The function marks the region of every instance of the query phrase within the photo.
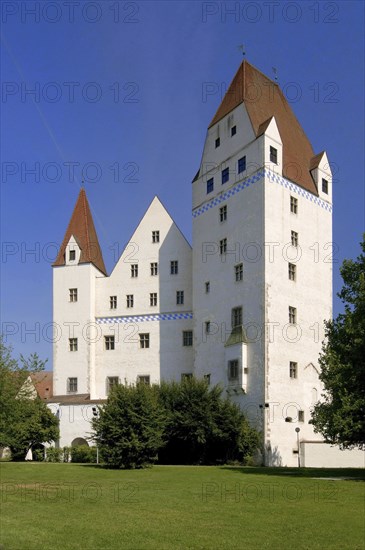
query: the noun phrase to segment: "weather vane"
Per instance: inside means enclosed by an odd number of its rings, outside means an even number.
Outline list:
[[[278,82],[277,69],[276,67],[272,67],[272,69],[274,74],[274,78],[276,85]]]
[[[238,48],[242,53],[242,54],[244,58],[246,53],[244,44],[242,44],[238,46]]]

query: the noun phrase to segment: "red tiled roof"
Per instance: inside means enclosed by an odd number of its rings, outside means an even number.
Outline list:
[[[102,253],[97,236],[85,190],[81,189],[69,224],[66,231],[63,241],[56,259],[52,266],[61,266],[65,265],[65,249],[72,235],[74,236],[81,250],[80,264],[85,263],[91,263],[100,270],[103,274],[107,275]]]
[[[39,371],[41,372],[32,373],[30,376],[36,390],[38,394],[41,399],[48,400],[52,397],[53,393],[53,372],[49,371]]]
[[[312,193],[318,195],[317,190],[310,173],[311,161],[314,156],[312,146],[278,85],[246,61],[243,61],[240,66],[223,99],[209,127],[215,124],[240,104],[244,103],[253,128],[257,138],[262,133],[266,123],[268,124],[270,119],[274,115],[283,144],[283,176],[297,183]]]

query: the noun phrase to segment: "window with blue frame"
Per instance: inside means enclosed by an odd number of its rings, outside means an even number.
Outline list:
[[[241,173],[245,171],[246,169],[246,155],[238,160],[238,173]]]
[[[226,169],[222,170],[222,184],[223,184],[229,181],[229,168],[224,168]]]
[[[214,178],[210,178],[207,182],[207,193],[209,193],[213,191],[214,187]]]

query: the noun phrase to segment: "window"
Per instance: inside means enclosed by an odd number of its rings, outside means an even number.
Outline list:
[[[171,261],[170,264],[170,274],[173,275],[178,274],[178,261]]]
[[[298,208],[298,199],[292,196],[290,196],[290,212],[297,214]]]
[[[78,351],[78,339],[76,338],[69,338],[69,351],[74,352]]]
[[[227,239],[225,238],[221,240],[220,241],[220,254],[222,255],[226,253],[227,249]]]
[[[328,194],[328,181],[326,179],[322,178],[322,192],[326,194]]]
[[[150,385],[150,375],[139,375],[137,378],[137,383],[141,384]]]
[[[150,346],[150,337],[149,333],[141,333],[139,334],[140,342],[140,348],[145,349],[149,348]]]
[[[156,276],[158,273],[158,264],[157,262],[154,262],[150,263],[150,270],[151,276]]]
[[[116,309],[117,307],[117,296],[110,296],[110,309]]]
[[[243,325],[242,324],[242,307],[236,307],[232,309],[231,317],[232,327],[232,328]]]
[[[222,184],[223,184],[229,181],[229,169],[228,167],[223,170],[222,171],[221,175],[222,179]]]
[[[235,264],[234,270],[235,268],[235,278],[236,282],[242,281],[243,279],[243,264],[241,263],[236,265]]]
[[[76,258],[76,254],[75,250],[70,250],[69,253],[69,261],[74,261]]]
[[[277,164],[277,149],[271,146],[270,147],[270,162]]]
[[[241,173],[245,171],[246,169],[246,155],[238,160],[238,173]]]
[[[181,381],[186,381],[192,379],[193,375],[192,373],[182,373],[181,376]]]
[[[290,362],[289,365],[289,374],[290,378],[294,379],[297,378],[297,363],[295,362]]]
[[[107,396],[110,393],[111,389],[119,384],[119,378],[117,377],[107,377],[106,384]]]
[[[210,282],[208,281],[206,282],[205,283],[205,292],[208,293],[210,292]]]
[[[296,323],[297,315],[297,311],[295,307],[289,306],[289,323],[294,324]]]
[[[220,222],[223,222],[227,220],[227,205],[225,205],[221,207],[220,208],[219,212],[220,216]]]
[[[229,380],[238,380],[239,370],[239,362],[236,358],[235,360],[230,360],[228,363],[228,376]]]
[[[132,264],[131,267],[131,277],[134,278],[138,277],[138,264]]]
[[[109,351],[114,350],[115,348],[115,336],[114,336],[109,335],[104,337],[105,345],[105,349]]]
[[[72,377],[67,379],[67,392],[72,393],[77,392],[77,379],[76,377]]]
[[[304,422],[304,412],[303,410],[299,410],[298,413],[298,421],[300,422]]]
[[[77,302],[78,300],[78,292],[77,288],[73,288],[69,289],[69,301],[72,302]]]
[[[211,179],[207,180],[207,194],[211,193],[214,189],[214,178],[209,178]]]
[[[232,138],[235,134],[236,136],[237,130],[236,125],[235,127],[234,125],[231,129],[231,136]]]
[[[152,231],[152,242],[155,243],[159,243],[160,241],[160,232],[156,230],[154,231]]]
[[[211,325],[210,321],[206,321],[205,324],[205,332],[206,334],[210,334]]]
[[[211,379],[211,375],[209,374],[205,374],[203,378],[204,378],[204,381],[208,384],[206,385],[210,385]]]
[[[150,306],[157,306],[157,293],[150,293]]]
[[[183,305],[184,303],[184,291],[177,291],[176,294],[176,304],[179,305]]]
[[[191,347],[193,344],[193,332],[191,331],[183,331],[183,346],[186,347]]]
[[[218,138],[220,137],[216,138],[215,143],[215,148],[218,148],[220,145],[220,138]]]
[[[296,265],[291,263],[289,263],[288,266],[288,272],[289,280],[295,281],[296,279]]]
[[[134,305],[134,295],[126,295],[126,307],[128,308],[132,308]]]
[[[292,246],[298,247],[298,233],[294,231],[291,231],[291,242]]]

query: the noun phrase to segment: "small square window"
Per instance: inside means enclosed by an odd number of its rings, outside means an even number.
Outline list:
[[[150,270],[151,276],[156,276],[158,273],[158,264],[157,262],[154,262],[150,263]]]
[[[322,178],[322,192],[326,194],[328,194],[328,181],[326,179]]]
[[[211,179],[207,180],[207,194],[211,193],[214,189],[214,178],[209,178]]]
[[[179,305],[183,305],[184,303],[184,291],[177,291],[176,294],[176,304]]]
[[[215,148],[218,148],[220,145],[220,137],[219,137],[215,139]]]
[[[238,380],[239,372],[239,362],[236,358],[235,360],[230,360],[228,363],[228,376],[229,380],[235,381],[233,380]]]
[[[292,246],[298,247],[298,233],[294,231],[291,231],[291,242]]]
[[[239,174],[245,171],[246,169],[246,155],[238,160],[238,172]]]
[[[241,263],[236,265],[235,264],[234,270],[235,268],[235,281],[238,282],[243,280],[243,264]]]
[[[67,379],[67,389],[68,393],[73,393],[77,392],[78,386],[76,377],[72,377]]]
[[[178,274],[178,261],[176,260],[170,262],[170,274],[172,275],[174,275]]]
[[[292,196],[290,196],[290,209],[291,213],[297,214],[298,208],[298,199]]]
[[[160,241],[160,232],[156,230],[154,231],[152,231],[152,242],[155,243],[159,243]]]
[[[115,336],[114,336],[109,335],[104,337],[105,345],[105,349],[109,351],[114,350],[115,348]]]
[[[146,349],[150,347],[150,337],[149,333],[142,333],[139,335],[140,341],[140,348],[145,349]]]
[[[271,146],[270,147],[270,162],[277,164],[277,149]]]
[[[227,205],[223,205],[225,206],[220,207],[219,212],[220,218],[220,222],[223,222],[227,220]]]
[[[289,375],[291,379],[296,379],[297,377],[297,363],[291,361],[289,364]]]
[[[295,307],[289,306],[289,323],[292,324],[296,324],[297,320],[297,310]]]
[[[221,240],[220,241],[220,255],[222,255],[226,253],[227,251],[227,239],[225,238]]]
[[[221,171],[222,184],[223,184],[229,181],[229,169],[228,167]]]
[[[157,293],[150,293],[150,306],[157,306]]]
[[[298,421],[300,422],[304,422],[304,412],[303,410],[299,410],[298,413]]]
[[[211,375],[209,374],[205,374],[203,378],[204,378],[204,381],[208,384],[206,385],[210,385],[211,381]]]
[[[295,281],[296,279],[296,265],[291,263],[288,263],[288,272],[289,280]]]
[[[74,261],[76,258],[76,251],[74,250],[70,250],[69,253],[69,261]]]
[[[183,346],[186,347],[191,347],[193,344],[193,332],[191,331],[183,331]]]
[[[205,283],[205,292],[208,293],[210,292],[210,282],[208,281],[206,282]]]
[[[69,289],[69,301],[72,302],[77,302],[78,300],[78,292],[77,288],[73,288]]]
[[[117,307],[117,296],[110,296],[110,309],[116,309]]]
[[[131,267],[131,277],[133,278],[137,278],[138,276],[138,264],[132,264]]]
[[[69,351],[74,352],[78,351],[78,339],[76,338],[69,338]]]
[[[134,295],[126,295],[126,306],[127,308],[131,308],[134,307]]]
[[[111,390],[111,389],[119,384],[119,378],[117,377],[107,377],[106,385],[107,393],[108,396]]]
[[[243,325],[242,324],[242,307],[236,307],[232,309],[231,316],[232,328]]]
[[[236,125],[235,127],[234,125],[231,129],[231,136],[232,138],[235,134],[236,136],[237,130]]]
[[[137,376],[137,383],[139,384],[150,385],[150,375],[141,375]]]

